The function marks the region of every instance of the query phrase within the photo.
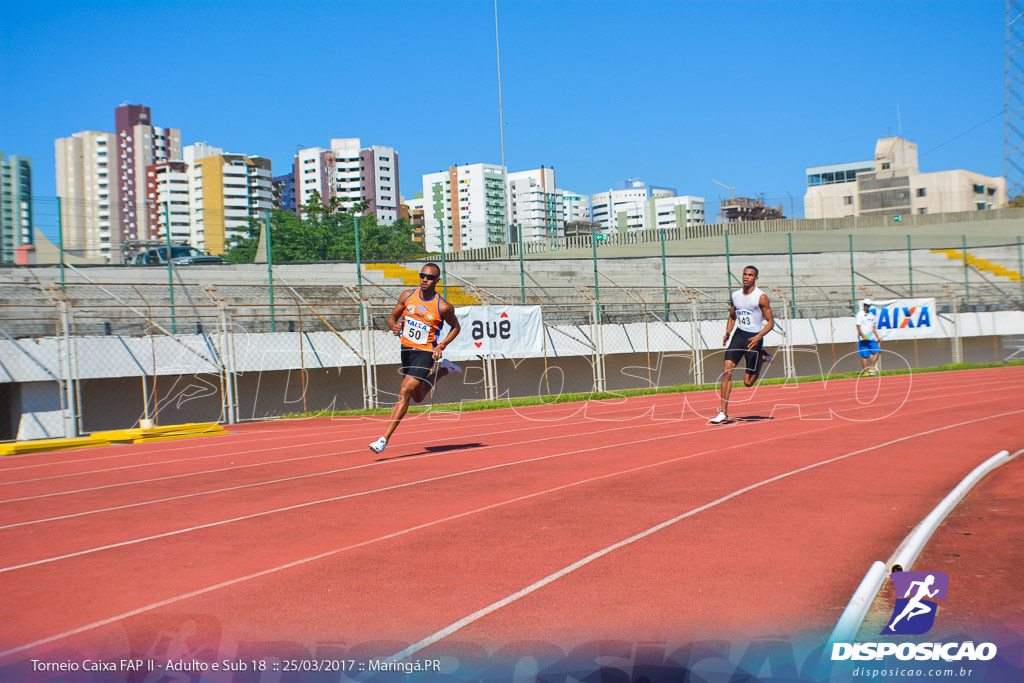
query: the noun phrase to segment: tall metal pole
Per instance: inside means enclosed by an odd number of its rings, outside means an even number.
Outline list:
[[[509,218],[508,184],[505,157],[503,127],[503,113],[501,87],[500,60],[500,51],[498,23],[497,0],[494,0],[495,29],[496,41],[497,72],[499,107],[499,127],[501,146],[501,156],[503,187],[504,209],[505,216],[504,221],[507,258],[510,258],[510,248],[511,242]]]
[[[443,296],[447,301],[448,293],[447,295],[446,260],[445,254],[446,252],[446,246],[444,229],[443,214],[439,222],[439,226],[441,241],[441,250],[442,284]]]
[[[851,304],[852,310],[856,311],[857,309],[856,301],[855,278],[854,259],[853,240],[853,236],[850,232],[849,237],[850,271],[851,283]]]
[[[731,282],[731,265],[730,261],[729,238],[729,233],[728,228],[724,228],[725,246],[725,251],[727,267],[727,297],[732,285]]]
[[[361,259],[359,233],[359,215],[353,215],[354,225],[355,247],[356,264],[357,286],[361,289]],[[360,318],[360,325],[364,325],[364,314],[361,295],[359,304]]]
[[[1020,284],[1021,282],[1021,303],[1024,308],[1024,246],[1022,246],[1022,237],[1018,235],[1018,262],[1019,260],[1018,269],[1018,273],[1021,277]]]
[[[792,233],[788,233],[789,258],[791,275],[791,309],[792,313],[791,317],[795,317],[795,304],[796,300],[795,291],[795,278],[794,263],[792,239]]]
[[[910,296],[913,297],[912,253],[911,239],[911,235],[908,233],[907,238],[908,272],[910,293]]]
[[[174,298],[172,260],[171,229],[169,217],[169,208],[170,200],[168,191],[168,200],[164,207],[167,256],[169,290],[172,333],[176,335],[176,324]]]
[[[57,196],[58,241],[60,263],[59,265],[60,271],[60,279],[62,294],[66,294],[65,289],[65,272],[63,239],[62,218],[62,207],[61,198]]]
[[[600,323],[600,309],[599,286],[599,275],[597,261],[596,237],[593,222],[590,227],[591,231],[594,268],[596,311],[598,318],[598,323]]]
[[[665,310],[665,321],[668,322],[669,318],[669,308],[667,292],[667,266],[666,257],[665,234],[664,228],[660,230],[662,263],[663,269],[663,290]]]
[[[269,210],[264,212],[266,236],[267,262],[267,268],[269,291],[271,329],[272,333],[276,331],[276,326],[274,304],[274,289],[272,265],[273,265],[272,256],[271,225]]]
[[[962,235],[963,268],[964,274],[965,296],[965,310],[969,309],[970,303],[969,278],[968,267],[968,259],[966,235]]]
[[[526,304],[525,289],[525,281],[523,261],[523,249],[522,226],[520,222],[517,226],[518,241],[519,259],[521,286],[521,299],[523,304]]]

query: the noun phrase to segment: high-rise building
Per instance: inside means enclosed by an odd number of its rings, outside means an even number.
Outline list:
[[[507,174],[508,193],[511,217],[512,240],[519,240],[518,231],[521,227],[523,241],[540,240],[550,237],[561,237],[564,232],[563,196],[561,191],[556,188],[554,168],[542,168],[517,172]]]
[[[651,218],[654,213],[651,205],[654,199],[677,196],[675,189],[653,186],[636,179],[628,179],[618,184],[619,188],[592,195],[592,221],[600,225],[603,232],[609,232],[647,229],[655,226]]]
[[[18,155],[7,156],[0,150],[0,263],[16,263],[17,247],[33,243],[33,216],[31,170],[31,158]]]
[[[398,176],[398,154],[393,148],[374,145],[363,149],[359,138],[331,139],[329,149],[317,147],[302,149],[295,155],[294,170],[295,199],[299,209],[310,200],[316,191],[325,204],[333,197],[338,198],[342,209],[349,209],[359,202],[367,202],[366,214],[373,214],[381,224],[390,224],[399,218],[401,197]]]
[[[505,169],[499,165],[479,163],[465,166],[452,166],[446,171],[423,175],[424,219],[425,247],[429,251],[441,251],[441,233],[443,232],[446,252],[506,244],[508,239],[508,225],[505,201]]]
[[[589,222],[591,218],[591,203],[589,195],[582,194],[571,192],[567,190],[561,190],[564,219],[565,223],[576,222]]]
[[[166,161],[147,167],[147,194],[150,224],[156,231],[154,239],[165,240],[167,235],[166,226],[169,219],[171,227],[170,237],[172,242],[190,244],[191,240],[189,180],[187,165],[185,161]]]
[[[422,192],[416,192],[412,200],[404,200],[401,206],[401,213],[400,217],[405,219],[412,227],[412,240],[420,244],[424,244],[424,223],[425,225],[424,213],[425,201]]]
[[[272,178],[272,204],[274,209],[296,213],[295,173],[294,175],[294,168],[292,172]]]
[[[263,214],[273,208],[272,203],[271,161],[264,157],[227,153],[204,142],[185,147],[184,153],[186,170],[188,174],[191,238],[192,245],[218,256],[227,251],[233,236],[246,234],[250,218],[262,218]]]
[[[118,247],[125,242],[137,240],[151,240],[157,237],[155,227],[151,228],[150,222],[151,214],[146,204],[147,190],[146,186],[147,170],[150,166],[166,161],[182,160],[180,130],[152,125],[150,108],[143,105],[132,105],[124,104],[115,108],[115,142],[117,146],[115,175],[116,183],[115,206],[117,218],[112,236]]]
[[[806,168],[808,189],[804,197],[805,218],[832,218],[854,216],[923,214],[981,210],[1000,207],[1006,203],[1006,182],[1004,177],[992,177],[960,169],[925,173],[919,171],[917,145],[900,137],[877,139],[874,160]]]
[[[118,260],[119,254],[114,247],[113,228],[117,219],[116,201],[115,158],[116,154],[115,137],[112,133],[96,131],[81,131],[55,141],[55,162],[57,194],[61,201],[61,221],[65,248],[78,252],[87,257],[104,257],[107,261]]]

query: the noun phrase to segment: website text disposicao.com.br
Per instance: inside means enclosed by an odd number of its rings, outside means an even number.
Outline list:
[[[851,670],[851,675],[856,678],[870,679],[881,678],[897,678],[901,680],[924,678],[934,678],[947,680],[962,677],[966,678],[970,677],[975,673],[975,669],[971,667],[959,667],[930,669],[906,667],[877,668],[871,667],[858,667]]]

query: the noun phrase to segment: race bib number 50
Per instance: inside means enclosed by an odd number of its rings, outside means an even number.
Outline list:
[[[429,335],[430,327],[425,323],[407,316],[404,319],[404,324],[402,336],[411,342],[418,344],[426,344]]]

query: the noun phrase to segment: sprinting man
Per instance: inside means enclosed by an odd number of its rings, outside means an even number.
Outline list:
[[[878,338],[877,322],[878,318],[877,313],[870,310],[871,303],[869,299],[862,299],[862,309],[857,314],[855,321],[858,332],[858,352],[862,361],[862,371],[869,375],[877,375],[876,363],[880,353]],[[870,369],[868,364],[870,356]]]
[[[461,328],[453,307],[435,291],[441,270],[435,263],[427,263],[420,270],[420,287],[403,293],[387,322],[394,335],[401,337],[401,373],[404,377],[399,392],[399,399],[394,406],[384,435],[368,446],[375,453],[381,453],[406,413],[411,399],[419,403],[424,399],[439,379],[451,374],[463,372],[459,366],[444,358],[437,370],[431,373],[434,362],[442,357],[444,348],[457,337]],[[446,321],[451,329],[441,343],[437,339]]]
[[[911,583],[903,597],[908,598],[916,585],[918,588],[916,594],[909,600],[901,614],[894,619],[888,626],[889,630],[893,632],[896,625],[905,615],[908,621],[914,617],[931,612],[933,607],[923,603],[923,598],[928,597],[934,597],[939,591],[938,587],[933,591],[927,590],[935,583],[935,575],[929,574],[924,581],[916,581]]]
[[[774,326],[774,320],[768,297],[756,285],[759,270],[753,266],[747,266],[742,273],[742,288],[731,294],[730,312],[723,344],[728,344],[721,381],[721,407],[716,417],[710,420],[710,424],[720,424],[728,420],[728,404],[731,391],[732,372],[740,359],[744,359],[745,369],[744,385],[750,387],[755,383],[765,362],[770,362],[771,357],[763,352],[763,338]],[[737,329],[730,344],[729,339],[735,325]]]

